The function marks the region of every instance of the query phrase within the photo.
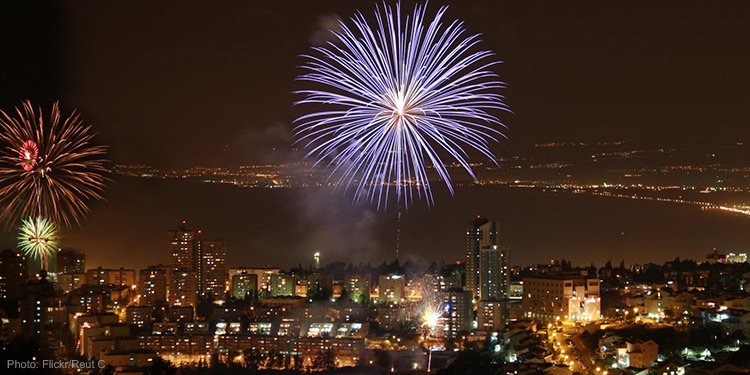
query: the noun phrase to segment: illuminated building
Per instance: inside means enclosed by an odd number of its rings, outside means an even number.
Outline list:
[[[133,326],[140,328],[144,328],[150,331],[152,326],[153,308],[150,306],[128,306],[126,309],[126,318],[125,322]]]
[[[253,273],[241,272],[243,273],[233,274],[231,278],[231,294],[233,298],[240,299],[253,299],[257,297],[258,287],[258,275]]]
[[[51,323],[49,320],[50,307],[55,306],[58,302],[53,284],[44,279],[36,281],[32,281],[20,285],[20,297],[18,305],[18,316],[21,321],[21,333],[24,338],[39,337],[40,335],[45,336],[46,334],[44,327]]]
[[[510,286],[510,260],[509,247],[499,245],[498,223],[478,216],[471,224],[466,233],[466,269],[465,290],[470,291],[474,300],[507,300]]]
[[[204,240],[200,242],[199,250],[200,252],[199,275],[199,286],[201,295],[214,300],[219,300],[224,299],[227,279],[226,258],[226,240]]]
[[[140,305],[155,306],[167,302],[167,275],[168,273],[164,266],[151,266],[147,268],[139,271],[138,290],[140,296],[139,301]]]
[[[378,303],[400,303],[405,287],[405,280],[403,275],[380,275],[378,281],[378,287],[379,291],[378,298]]]
[[[632,367],[637,368],[651,368],[651,363],[657,361],[658,357],[658,346],[652,339],[644,342],[635,342],[627,341],[625,347],[617,348],[617,362],[624,368]]]
[[[724,254],[720,254],[716,248],[713,248],[713,249],[712,253],[706,255],[705,262],[708,263],[712,264],[719,263],[724,263],[726,260],[726,255]]]
[[[510,278],[509,267],[509,248],[506,246],[500,246],[494,245],[483,246],[480,250],[479,263],[479,300],[488,300],[503,301],[508,299],[509,295]],[[495,223],[489,223],[484,226],[486,226]]]
[[[86,273],[86,285],[113,285],[130,286],[135,285],[136,281],[135,276],[135,270],[122,268],[118,269],[105,269],[101,267],[94,269],[89,269]]]
[[[472,328],[472,292],[459,289],[453,289],[448,291],[439,292],[438,297],[444,309],[443,320],[444,330],[446,334],[452,337],[457,337],[460,332],[469,332]]]
[[[379,329],[385,331],[394,331],[398,330],[402,328],[402,324],[406,321],[405,314],[405,310],[397,306],[383,306],[377,308],[378,315]]]
[[[184,269],[171,271],[170,278],[169,301],[170,306],[197,306],[198,290],[198,279],[196,273]]]
[[[496,238],[490,236],[490,238],[484,238],[488,234],[496,236],[497,232],[490,232],[481,228],[489,223],[488,219],[477,216],[477,217],[470,225],[466,232],[466,249],[465,290],[472,292],[472,298],[477,299],[479,294],[479,275],[480,251],[482,247],[492,244],[496,244]]]
[[[81,286],[81,274],[85,274],[85,255],[82,251],[73,249],[58,249],[56,256],[56,262],[55,269],[57,284],[57,289],[64,293],[68,293],[73,290]],[[86,281],[85,275],[82,281]]]
[[[304,297],[308,296],[308,292],[309,290],[308,285],[308,281],[304,279],[299,279],[296,284],[295,287],[295,296]]]
[[[506,319],[508,314],[505,310],[506,303],[498,301],[479,301],[477,304],[477,329],[481,331],[497,331],[501,330],[505,327]]]
[[[280,273],[280,268],[270,267],[249,268],[247,267],[241,267],[237,268],[231,268],[228,272],[230,281],[234,275],[242,273],[251,274],[256,274],[258,278],[258,284],[257,286],[259,295],[264,295],[270,293],[271,289],[271,276],[276,275]]]
[[[87,273],[62,274],[58,273],[57,276],[57,289],[63,293],[69,293],[81,287],[86,284],[87,280]]]
[[[195,272],[198,268],[199,242],[196,231],[186,229],[184,220],[181,227],[175,230],[171,230],[167,231],[167,242],[168,246],[169,265],[172,270],[182,269]]]
[[[169,322],[175,322],[179,323],[184,322],[192,322],[194,319],[194,309],[190,306],[169,306],[167,318]]]
[[[271,277],[271,285],[270,296],[274,297],[279,296],[293,296],[295,289],[295,278],[293,275],[281,274],[272,274]]]
[[[370,286],[371,278],[369,274],[365,275],[354,274],[350,274],[345,276],[344,287],[347,291],[349,295],[351,300],[356,302],[360,302],[364,299],[369,298],[370,292]]]
[[[333,290],[333,275],[319,272],[314,273],[306,276],[307,282],[308,292],[314,292],[318,290]]]
[[[745,263],[749,260],[746,253],[741,253],[737,254],[733,253],[729,253],[726,258],[727,263]]]
[[[138,367],[150,367],[157,355],[153,351],[143,350],[107,350],[103,352],[100,359],[110,366],[117,367],[125,367],[129,366]],[[122,373],[128,373],[123,371]]]
[[[64,274],[85,273],[85,254],[82,250],[68,249],[60,249],[57,253],[57,267],[56,269],[58,274]]]
[[[601,318],[601,307],[599,279],[590,279],[580,276],[562,277],[532,278],[523,278],[523,294],[522,305],[524,317],[533,319],[543,322],[550,322],[558,320],[577,321],[595,321]]]
[[[17,253],[10,250],[5,250],[0,253],[0,300],[15,300],[19,297],[22,283],[26,282],[27,268],[27,258],[21,253]]]
[[[521,281],[515,281],[510,283],[509,290],[509,299],[514,300],[518,300],[520,301],[523,297],[523,282]]]
[[[335,363],[337,367],[352,366],[358,365],[364,353],[365,345],[363,339],[357,338],[299,337],[293,337],[269,335],[258,335],[226,333],[218,335],[198,334],[146,335],[138,337],[142,343],[142,348],[152,350],[162,356],[166,356],[176,363],[185,362],[192,362],[200,358],[206,359],[214,352],[241,352],[248,348],[253,348],[262,353],[274,352],[287,356],[298,356],[303,365],[311,364],[321,351],[331,350],[335,357]]]

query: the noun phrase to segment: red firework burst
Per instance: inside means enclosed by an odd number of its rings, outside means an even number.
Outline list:
[[[19,150],[19,156],[20,160],[19,165],[22,166],[23,170],[27,172],[33,170],[37,163],[38,154],[39,150],[37,144],[31,140],[27,140],[23,144]]]
[[[93,135],[90,125],[86,125],[75,112],[69,117],[62,117],[58,103],[54,104],[46,116],[40,108],[33,107],[29,101],[25,101],[21,107],[17,107],[15,113],[0,112],[0,205],[3,209],[0,218],[8,226],[12,226],[22,218],[42,216],[61,226],[69,226],[80,221],[89,210],[87,201],[103,199],[100,193],[108,180],[105,175],[109,172],[104,158],[106,147],[93,144]]]

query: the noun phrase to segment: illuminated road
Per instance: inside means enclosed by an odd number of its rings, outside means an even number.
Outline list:
[[[559,352],[558,362],[568,365],[571,371],[583,374],[593,374],[592,362],[587,356],[585,348],[579,338],[579,329],[573,325],[567,324],[562,326],[562,332],[553,332],[554,345],[561,350]]]

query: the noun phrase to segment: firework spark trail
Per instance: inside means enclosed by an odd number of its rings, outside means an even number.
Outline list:
[[[498,62],[491,60],[492,53],[488,51],[472,52],[480,41],[478,35],[466,36],[462,22],[454,21],[445,26],[441,22],[447,7],[441,8],[429,25],[425,24],[425,6],[417,6],[411,16],[402,17],[400,4],[393,8],[385,4],[375,10],[376,22],[372,28],[360,12],[351,19],[352,25],[341,22],[341,31],[331,31],[337,40],[324,47],[314,47],[315,55],[304,55],[308,62],[302,67],[309,71],[297,78],[326,88],[296,91],[305,97],[294,104],[316,104],[327,109],[301,116],[296,120],[295,135],[309,150],[306,155],[330,166],[330,178],[347,188],[356,183],[354,202],[363,198],[387,206],[392,184],[398,201],[406,206],[415,199],[414,190],[430,204],[435,203],[426,168],[432,167],[453,195],[454,191],[445,160],[457,163],[476,181],[476,176],[469,163],[469,150],[474,150],[495,161],[488,144],[503,134],[495,128],[504,126],[492,111],[509,111],[502,95],[495,93],[506,86],[489,68]]]
[[[0,199],[0,204],[5,206],[0,218],[10,226],[22,218],[41,216],[57,223],[69,226],[74,222],[78,223],[89,210],[86,201],[92,199],[102,199],[101,192],[107,179],[104,155],[107,147],[92,145],[91,127],[84,124],[76,112],[62,121],[58,103],[54,104],[46,123],[40,108],[36,111],[29,101],[25,101],[21,108],[17,107],[15,116],[0,110]]]

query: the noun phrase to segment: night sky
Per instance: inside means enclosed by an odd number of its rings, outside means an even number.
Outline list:
[[[0,42],[3,46],[0,62],[0,106],[7,111],[27,97],[44,106],[59,98],[67,111],[77,108],[99,133],[98,140],[111,146],[110,157],[115,163],[175,167],[231,165],[297,160],[298,155],[289,152],[291,122],[302,110],[292,106],[301,54],[329,38],[325,30],[358,10],[371,17],[376,1],[303,1],[131,1],[3,2],[0,6]],[[496,70],[509,85],[505,93],[514,113],[501,116],[510,128],[498,154],[535,143],[557,140],[635,140],[641,142],[746,142],[750,131],[747,104],[750,100],[750,3],[741,1],[711,2],[558,2],[557,1],[452,1],[446,17],[462,19],[469,32],[484,34],[482,47],[494,51],[503,62]],[[160,221],[151,222],[155,233],[166,229],[168,218],[176,221],[181,213],[160,213]],[[434,13],[444,1],[430,1]],[[248,216],[248,226],[263,220]],[[101,219],[118,213],[94,213]],[[413,1],[402,2],[409,9]]]
[[[376,1],[186,1],[162,2],[138,1],[116,2],[78,1],[39,6],[4,3],[2,11],[2,108],[7,109],[27,97],[41,103],[60,98],[66,109],[78,108],[101,134],[100,141],[112,145],[111,159],[119,163],[138,163],[172,167],[286,160],[290,142],[290,123],[301,111],[292,106],[299,55],[309,51],[309,45],[326,41],[326,30],[339,17],[349,17],[358,9],[370,17]],[[750,99],[750,49],[750,5],[746,2],[554,2],[489,0],[452,2],[447,17],[465,20],[469,32],[483,34],[483,47],[494,51],[505,63],[496,69],[510,85],[505,92],[515,114],[504,116],[512,146],[552,140],[607,139],[745,139],[750,132],[746,104]],[[433,12],[444,2],[430,2]],[[227,144],[231,152],[222,152]]]

